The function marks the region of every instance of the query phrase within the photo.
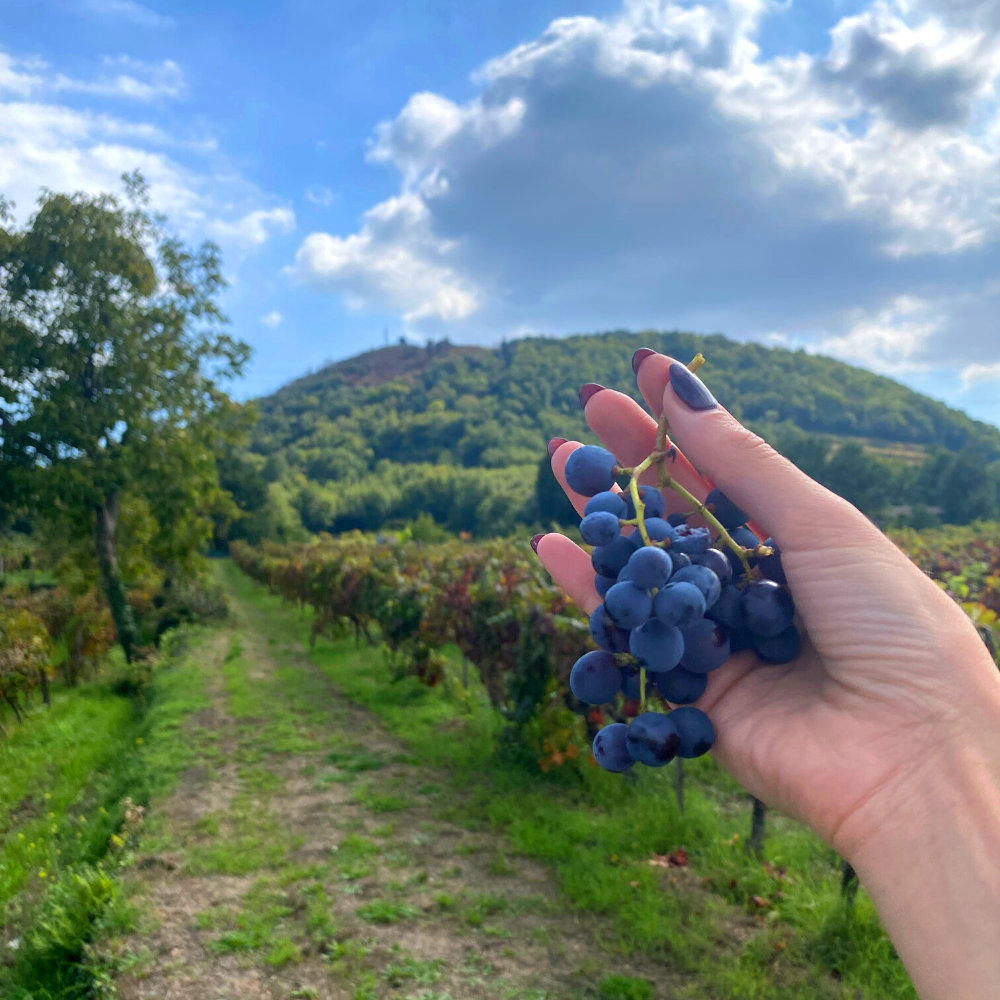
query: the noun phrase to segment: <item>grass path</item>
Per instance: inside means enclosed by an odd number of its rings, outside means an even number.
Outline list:
[[[275,998],[458,1000],[668,1000],[687,981],[647,958],[614,958],[602,943],[617,937],[606,919],[566,911],[551,868],[509,851],[495,831],[454,821],[462,808],[445,773],[422,765],[367,710],[349,702],[303,652],[302,623],[293,609],[257,599],[226,570],[235,620],[200,647],[200,663],[209,705],[188,717],[175,738],[198,751],[167,799],[152,802],[135,865],[128,877],[139,904],[138,925],[128,936],[101,941],[100,948],[117,969],[115,986],[121,1000],[205,1000]],[[353,646],[345,652],[362,672],[378,652]]]

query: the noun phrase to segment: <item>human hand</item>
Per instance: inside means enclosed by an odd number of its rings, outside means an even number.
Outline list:
[[[793,662],[778,666],[761,664],[752,652],[739,653],[710,675],[707,691],[695,704],[709,715],[716,727],[715,757],[755,796],[806,823],[850,860],[927,778],[948,743],[960,744],[993,715],[978,717],[979,708],[1000,706],[1000,676],[965,613],[855,508],[806,476],[705,395],[703,410],[685,404],[691,393],[671,385],[670,371],[696,393],[705,389],[695,377],[664,355],[639,356],[638,387],[655,418],[665,411],[673,441],[683,449],[669,467],[672,476],[701,500],[715,484],[746,512],[761,533],[775,538],[804,633],[803,651]],[[590,427],[624,467],[636,465],[655,447],[656,421],[627,396],[604,388],[587,399],[584,413]],[[588,615],[599,603],[589,555],[562,535],[542,536],[536,551],[554,579]],[[586,501],[567,487],[563,469],[577,442],[564,442],[552,454],[553,471],[581,515]],[[669,510],[684,510],[684,502],[668,491]]]

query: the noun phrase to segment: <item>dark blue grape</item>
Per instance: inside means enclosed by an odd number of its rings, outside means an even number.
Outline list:
[[[613,723],[601,729],[595,737],[592,748],[596,762],[604,769],[611,772],[623,772],[629,769],[633,764],[634,760],[627,747],[627,739],[630,727],[622,723]]]
[[[637,548],[632,536],[620,535],[608,544],[595,547],[592,553],[592,564],[596,572],[600,575],[611,577],[617,576]]]
[[[741,594],[738,588],[731,583],[723,587],[720,597],[706,613],[708,618],[724,624],[729,629],[742,629],[746,627],[746,621],[741,600]]]
[[[745,524],[748,516],[738,507],[718,488],[713,488],[705,499],[705,504],[726,530]]]
[[[677,571],[671,579],[673,583],[689,582],[697,586],[704,596],[706,609],[711,608],[717,601],[721,594],[722,586],[717,575],[710,569],[701,565],[693,565]]]
[[[660,518],[647,518],[644,522],[647,534],[652,542],[671,540],[676,537],[676,529],[666,521]]]
[[[641,698],[641,677],[639,668],[629,665],[621,667],[621,691],[627,699],[637,700]]]
[[[656,620],[669,627],[686,628],[693,626],[704,616],[706,609],[704,595],[693,582],[672,582],[658,591],[653,600],[653,614]]]
[[[702,555],[694,557],[693,561],[708,568],[718,576],[720,583],[724,585],[732,581],[733,569],[725,553],[716,548],[710,548]]]
[[[671,670],[680,660],[684,647],[683,637],[679,629],[670,627],[655,619],[651,619],[632,631],[629,636],[629,649],[641,665],[651,672],[661,672]]]
[[[757,562],[762,574],[765,578],[780,584],[785,585],[787,581],[781,560],[780,550],[770,537],[763,543],[774,550],[772,555],[759,558]]]
[[[598,511],[585,515],[580,524],[580,531],[584,541],[590,545],[601,546],[610,544],[618,537],[620,532],[619,519],[610,512],[602,511]]]
[[[584,515],[602,511],[614,514],[617,519],[626,517],[626,504],[622,494],[611,491],[605,491],[592,496],[587,502],[584,509]]]
[[[707,673],[721,666],[730,655],[730,646],[725,628],[708,619],[703,619],[682,632],[684,648],[680,662],[683,667],[693,673]]]
[[[639,486],[639,493],[644,506],[644,518],[662,518],[665,512],[666,502],[663,493],[653,485]],[[627,518],[636,518],[636,511],[631,496],[631,491],[626,491]]]
[[[757,536],[749,529],[745,527],[737,527],[729,532],[731,539],[744,548],[755,548],[759,543]],[[744,572],[741,560],[737,554],[727,546],[723,552],[729,561],[734,574],[734,579],[743,582]],[[756,557],[748,557],[748,562],[751,567],[755,566],[757,561]]]
[[[792,622],[794,615],[794,603],[787,589],[770,580],[755,581],[743,591],[741,601],[747,626],[755,636],[766,637],[774,637],[786,629]]]
[[[688,704],[697,700],[705,692],[707,685],[707,674],[695,674],[679,666],[667,672],[656,674],[654,679],[656,688],[665,699],[673,704],[680,705]]]
[[[710,530],[704,527],[692,527],[684,525],[677,529],[677,534],[672,543],[672,548],[677,551],[691,556],[705,553],[709,547],[711,540]]]
[[[699,709],[690,707],[681,707],[672,711],[668,717],[673,723],[679,735],[679,743],[676,755],[683,758],[695,758],[709,752],[715,741],[715,733],[713,725],[707,715]]]
[[[680,736],[669,715],[655,712],[647,712],[637,716],[628,727],[626,742],[628,753],[633,759],[650,767],[659,767],[666,764],[675,757],[680,743]]]
[[[565,468],[566,480],[571,489],[580,494],[591,497],[598,493],[610,490],[615,480],[614,470],[617,465],[617,459],[606,449],[600,446],[586,445],[573,451],[567,461]]]
[[[729,638],[731,655],[746,650],[753,649],[756,641],[770,641],[768,640],[758,640],[747,628],[727,629],[727,633]]]
[[[571,670],[570,679],[570,687],[573,694],[582,702],[592,705],[602,705],[612,700],[621,688],[621,673],[611,653],[601,650],[588,652],[578,659]]]
[[[753,637],[753,648],[762,659],[771,663],[785,663],[791,661],[798,655],[801,649],[801,637],[796,627],[794,623],[777,635],[772,637]]]
[[[602,604],[591,614],[589,621],[590,632],[596,644],[603,649],[613,653],[625,652],[629,650],[629,633],[615,625]]]
[[[618,582],[609,589],[605,597],[605,609],[615,624],[624,629],[637,628],[652,616],[653,599],[648,590],[638,586],[632,581]]]
[[[668,554],[660,548],[644,546],[635,551],[630,557],[627,565],[633,582],[638,586],[648,589],[663,587],[669,579],[673,570],[672,562]]]
[[[667,520],[671,526],[678,527],[686,524],[687,519],[687,515],[678,512],[668,515]]]
[[[675,572],[682,568],[692,565],[692,560],[689,556],[677,551],[669,550],[669,553],[673,566]]]
[[[606,594],[607,590],[618,581],[616,577],[606,577],[599,575],[595,575],[594,587],[599,596],[603,598]]]

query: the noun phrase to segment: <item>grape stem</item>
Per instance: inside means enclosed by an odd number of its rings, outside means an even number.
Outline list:
[[[750,580],[751,572],[748,558],[752,555],[761,557],[773,554],[771,547],[759,545],[752,549],[741,546],[731,537],[726,529],[705,504],[674,480],[667,470],[667,458],[676,458],[676,452],[672,445],[668,445],[669,424],[666,415],[662,413],[657,424],[656,447],[641,463],[633,468],[621,468],[617,471],[630,475],[628,487],[636,513],[635,520],[624,522],[636,525],[645,545],[652,544],[645,525],[644,505],[639,492],[639,478],[654,464],[659,465],[659,483],[661,490],[671,489],[691,505],[693,513],[697,511],[718,534],[721,539],[740,559],[746,578]],[[694,373],[706,362],[704,356],[699,352],[686,367]]]

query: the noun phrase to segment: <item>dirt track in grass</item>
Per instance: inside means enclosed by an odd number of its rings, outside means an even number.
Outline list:
[[[421,765],[363,708],[346,701],[327,677],[309,661],[299,642],[294,610],[252,603],[233,589],[234,621],[204,643],[199,653],[212,706],[189,718],[178,737],[204,747],[200,762],[183,773],[170,797],[151,806],[130,880],[140,907],[139,927],[127,937],[102,943],[118,968],[115,985],[122,1000],[240,1000],[310,998],[345,1000],[599,1000],[601,982],[612,973],[634,978],[628,998],[669,1000],[680,980],[661,965],[610,957],[602,942],[614,937],[613,927],[571,911],[561,900],[554,872],[531,859],[511,854],[499,834],[454,823],[456,801],[446,775]],[[376,651],[358,648],[359,670]]]

